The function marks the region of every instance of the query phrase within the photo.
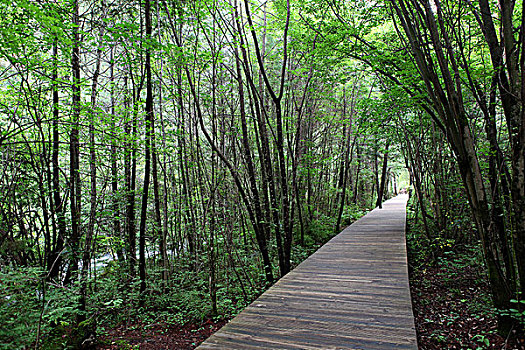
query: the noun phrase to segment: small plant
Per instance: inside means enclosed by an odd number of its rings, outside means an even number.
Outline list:
[[[439,343],[447,343],[447,337],[439,332],[437,331],[436,331],[431,334],[431,337],[437,341]]]
[[[472,340],[479,344],[479,345],[477,348],[477,350],[484,349],[488,348],[490,346],[490,342],[487,336],[485,335],[477,334],[472,337]]]
[[[501,309],[500,314],[505,316],[509,316],[516,320],[521,326],[523,329],[525,326],[525,300],[519,300],[513,299],[509,302],[514,305],[516,305],[515,306],[506,310],[502,310]]]
[[[6,266],[0,273],[0,281],[2,281],[2,288],[0,288],[0,325],[0,349],[18,349],[23,348],[25,344],[29,344],[34,341],[42,304],[39,300],[41,287],[40,278],[42,272],[37,269],[27,268],[12,269]]]
[[[342,221],[343,225],[349,225],[354,222],[360,218],[365,214],[366,214],[366,210],[364,210],[360,207],[358,205],[352,204],[348,206],[345,206],[342,217]]]
[[[129,342],[125,340],[121,339],[115,341],[114,345],[116,345],[118,350],[138,350],[139,348],[139,344],[133,345],[129,344]]]

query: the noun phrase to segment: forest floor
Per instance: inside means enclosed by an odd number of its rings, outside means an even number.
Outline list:
[[[450,256],[439,258],[436,264],[424,263],[419,265],[417,269],[411,271],[410,278],[412,298],[419,348],[431,350],[436,349],[512,349],[525,350],[525,339],[513,333],[506,339],[496,333],[496,316],[489,306],[489,290],[481,267],[468,261],[466,257]],[[200,324],[187,324],[183,326],[164,324],[145,325],[141,323],[122,325],[107,331],[107,334],[99,338],[97,350],[151,350],[178,349],[182,350],[193,349],[225,324],[227,320],[216,321],[209,319]]]
[[[437,263],[432,264],[424,262],[411,272],[410,279],[412,298],[419,348],[428,349],[525,349],[525,339],[512,331],[506,339],[496,333],[497,325],[497,316],[490,306],[490,301],[488,285],[482,267],[476,264],[467,251],[459,254],[453,253],[437,259]]]
[[[496,314],[490,306],[489,290],[483,269],[476,261],[469,252],[450,253],[436,259],[434,263],[428,261],[414,264],[413,257],[408,256],[411,263],[410,282],[419,349],[431,350],[438,349],[510,349],[525,350],[525,338],[512,332],[507,338],[498,335],[496,331],[497,325]],[[97,350],[135,350],[193,349],[225,324],[228,320],[218,320],[208,319],[201,323],[189,323],[183,326],[158,323],[154,324],[133,323],[112,328],[99,338]]]
[[[209,319],[200,324],[194,324],[190,323],[182,326],[165,324],[144,325],[139,323],[135,324],[122,325],[109,330],[106,335],[99,338],[96,349],[103,350],[133,350],[137,349],[144,350],[180,350],[193,349],[228,322],[225,320],[213,321],[215,320]]]
[[[491,306],[489,289],[484,270],[479,257],[474,253],[478,248],[470,248],[463,251],[447,252],[431,261],[430,259],[416,261],[417,257],[409,255],[410,281],[412,299],[419,349],[431,350],[438,349],[508,349],[525,350],[525,337],[512,332],[507,338],[497,334],[497,315]],[[228,319],[218,320],[208,319],[200,323],[190,323],[183,325],[157,323],[153,324],[145,324],[141,322],[133,322],[108,329],[104,335],[99,336],[97,350],[135,350],[194,349],[208,337],[227,323]]]

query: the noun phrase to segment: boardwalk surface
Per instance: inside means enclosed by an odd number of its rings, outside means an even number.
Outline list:
[[[263,294],[229,323],[203,343],[198,349],[417,349],[417,345],[408,279],[405,232],[406,195],[401,195],[384,203],[383,208],[374,210],[344,230]]]

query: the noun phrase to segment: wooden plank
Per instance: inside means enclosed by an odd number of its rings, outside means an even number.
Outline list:
[[[337,235],[287,275],[282,278],[230,322],[200,345],[198,349],[383,349],[417,349],[417,343],[409,288],[405,236],[405,223],[407,195],[401,195],[384,203],[382,209],[375,209]]]

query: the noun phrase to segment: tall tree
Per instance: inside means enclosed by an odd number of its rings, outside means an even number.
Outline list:
[[[383,155],[383,159],[380,184],[378,188],[378,192],[376,204],[377,207],[382,208],[382,203],[384,199],[385,193],[385,186],[387,178],[388,155],[388,150],[390,145],[390,141],[388,140],[387,139],[385,149]]]
[[[146,258],[145,254],[146,244],[146,228],[149,187],[150,183],[152,142],[154,129],[153,93],[151,63],[152,32],[151,13],[151,7],[150,0],[144,0],[145,31],[146,44],[145,53],[146,94],[145,109],[146,114],[145,123],[145,160],[144,181],[142,195],[141,213],[139,235],[139,271],[140,283],[141,303],[144,302],[146,287]]]
[[[71,250],[71,256],[69,264],[68,274],[66,277],[67,282],[74,277],[78,269],[79,252],[79,248],[81,236],[81,203],[82,199],[81,194],[80,165],[80,128],[81,98],[80,56],[80,26],[79,5],[78,0],[74,0],[72,4],[72,42],[71,65],[72,79],[71,83],[72,89],[72,109],[70,123],[71,127],[70,134],[70,167],[69,178],[71,225],[71,233],[69,241],[69,245]]]

